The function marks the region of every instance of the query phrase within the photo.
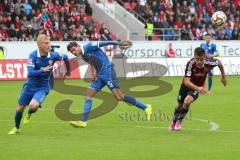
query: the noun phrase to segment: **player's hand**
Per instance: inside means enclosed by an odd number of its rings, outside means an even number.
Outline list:
[[[54,67],[52,65],[48,65],[50,66],[47,66],[42,69],[44,72],[48,72],[52,70],[51,69]]]
[[[93,76],[91,80],[94,81],[95,81],[99,78],[97,76]]]
[[[207,94],[208,92],[205,87],[198,87],[197,91],[201,94]]]
[[[128,40],[120,42],[119,47],[121,49],[126,49],[130,48],[133,44],[133,42]]]
[[[221,82],[225,87],[227,84],[227,79],[224,77],[221,78]]]
[[[213,55],[209,54],[207,54],[207,58],[211,58],[209,59],[213,58]]]
[[[64,76],[65,78],[66,76],[69,77],[71,76],[71,72],[69,71],[67,71]]]

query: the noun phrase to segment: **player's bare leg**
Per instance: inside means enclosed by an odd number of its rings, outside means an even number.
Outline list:
[[[119,88],[115,88],[111,90],[113,91],[112,92],[114,96],[117,99],[115,100],[122,101],[123,101],[131,104],[145,111],[147,116],[147,120],[150,120],[151,118],[152,112],[152,108],[150,104],[147,105],[141,102],[133,97],[126,95],[125,96]]]
[[[22,117],[22,115],[26,106],[18,105],[17,110],[16,108],[15,119],[15,127],[14,128],[10,130],[8,134],[11,135],[20,133],[20,129],[18,128],[20,128],[20,124]]]
[[[31,115],[37,111],[40,105],[41,104],[37,101],[33,99],[30,101],[28,113],[29,114],[25,115],[23,123],[26,124],[30,123],[30,121]]]
[[[70,124],[74,126],[75,127],[85,127],[87,126],[87,122],[90,111],[92,107],[92,97],[98,92],[94,89],[90,88],[86,91],[86,93],[83,112],[83,118],[81,120],[77,121],[70,121]]]

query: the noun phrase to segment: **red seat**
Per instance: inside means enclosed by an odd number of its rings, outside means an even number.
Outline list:
[[[86,16],[86,20],[87,22],[91,22],[92,20],[92,16]]]
[[[159,41],[159,38],[155,36],[152,36],[152,41]]]
[[[131,9],[130,3],[129,2],[125,2],[124,4],[124,8],[128,10]]]
[[[130,5],[131,9],[133,10],[137,7],[137,3],[136,2],[132,2]]]

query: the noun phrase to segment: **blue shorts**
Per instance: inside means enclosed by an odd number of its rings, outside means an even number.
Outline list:
[[[115,89],[113,88],[118,88],[120,87],[119,82],[116,76],[116,73],[113,67],[113,66],[110,67],[106,69],[104,69],[100,72],[102,73],[98,75],[98,79],[95,81],[91,83],[90,88],[95,89],[93,90],[99,91],[105,86],[107,85],[110,90]]]
[[[45,89],[34,89],[35,91],[29,89],[29,86],[25,85],[24,86],[20,94],[20,96],[18,101],[19,105],[24,106],[30,105],[29,104],[32,99],[33,99],[37,101],[41,105],[45,99],[48,94],[49,91]]]

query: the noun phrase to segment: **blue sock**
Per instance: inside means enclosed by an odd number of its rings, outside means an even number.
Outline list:
[[[82,121],[85,122],[89,119],[88,118],[90,111],[92,107],[92,100],[91,99],[89,100],[85,100],[84,105],[83,114]]]
[[[20,124],[23,113],[24,112],[21,112],[17,110],[16,109],[15,116],[15,126],[18,130],[20,128]]]
[[[212,78],[208,78],[208,90],[211,90],[212,84]]]
[[[139,101],[135,98],[127,95],[124,95],[124,101],[133,105],[139,108],[144,110],[145,109],[148,107],[143,103]]]
[[[30,109],[29,108],[28,113],[30,116],[31,114],[36,112],[38,109]]]

